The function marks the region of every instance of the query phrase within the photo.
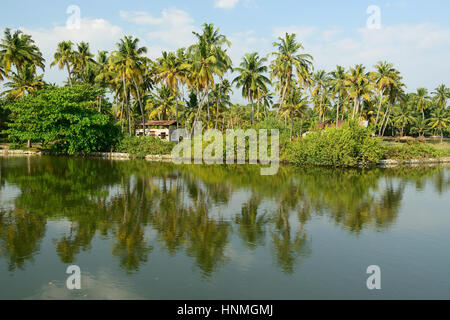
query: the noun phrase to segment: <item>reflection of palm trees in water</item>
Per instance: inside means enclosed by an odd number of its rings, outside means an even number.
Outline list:
[[[80,251],[89,249],[96,235],[113,237],[112,253],[119,258],[121,267],[129,272],[136,271],[147,261],[152,248],[146,236],[148,231],[155,229],[159,243],[173,256],[182,252],[193,258],[205,277],[209,277],[227,262],[226,250],[233,232],[233,226],[245,245],[254,250],[270,241],[273,255],[281,269],[288,273],[294,272],[300,258],[311,253],[311,237],[306,234],[305,227],[313,214],[328,216],[344,229],[357,233],[366,228],[385,230],[396,220],[405,187],[411,181],[418,187],[424,180],[433,179],[437,190],[444,193],[449,182],[441,169],[424,168],[404,170],[341,170],[280,168],[279,176],[267,178],[255,173],[258,168],[243,171],[238,167],[206,166],[178,166],[141,162],[104,162],[59,158],[54,161],[47,158],[23,163],[27,171],[19,164],[2,171],[0,185],[7,181],[16,185],[22,193],[14,199],[15,210],[0,212],[0,255],[9,259],[11,268],[23,266],[39,249],[39,242],[45,235],[45,226],[49,217],[63,218],[70,221],[71,229],[55,243],[57,252],[62,262],[73,262]],[[220,206],[228,206],[233,193],[245,194],[250,190],[251,194],[231,222],[211,214]],[[105,188],[118,187],[116,194],[110,194]],[[275,210],[270,209],[271,203],[277,205]]]

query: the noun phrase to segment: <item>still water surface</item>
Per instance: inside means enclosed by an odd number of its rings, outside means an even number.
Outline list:
[[[43,157],[39,158],[0,158],[0,299],[394,299],[419,298],[450,299],[450,168],[419,168],[352,170],[281,167],[278,176],[261,176],[259,168],[254,166],[180,166],[140,161],[120,161]],[[382,291],[369,291],[366,286],[366,268],[371,265],[379,265],[382,271]],[[82,272],[82,291],[70,291],[65,288],[67,266],[78,265]]]

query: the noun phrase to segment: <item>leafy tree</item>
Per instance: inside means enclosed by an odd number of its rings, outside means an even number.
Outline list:
[[[45,146],[51,143],[53,149],[59,153],[68,154],[86,154],[98,151],[109,151],[119,137],[117,128],[106,115],[99,114],[96,109],[96,98],[101,94],[99,89],[85,85],[70,87],[56,87],[48,86],[44,89],[38,91],[36,95],[28,95],[22,100],[11,103],[6,106],[11,111],[13,120],[6,132],[11,139],[17,141],[32,140],[41,142]]]

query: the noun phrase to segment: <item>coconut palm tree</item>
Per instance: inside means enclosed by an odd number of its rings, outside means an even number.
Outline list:
[[[328,73],[323,70],[320,70],[313,74],[312,78],[313,82],[313,86],[311,88],[311,95],[319,114],[319,123],[325,120],[325,113],[326,103],[328,100],[328,94],[327,87],[328,89],[330,79]]]
[[[167,120],[172,118],[175,114],[176,110],[175,109],[175,102],[176,98],[173,94],[173,92],[168,86],[164,85],[157,89],[155,94],[153,94],[151,98],[147,100],[146,109],[151,112],[149,116],[151,118],[149,119]]]
[[[267,60],[266,58],[260,58],[257,52],[249,54],[245,55],[239,67],[234,69],[235,72],[238,72],[238,76],[231,83],[236,84],[237,88],[242,88],[242,96],[250,102],[252,110],[251,121],[252,125],[254,122],[254,99],[259,99],[261,92],[267,91],[267,87],[272,83],[264,74],[269,70],[264,64]]]
[[[377,126],[379,118],[382,105],[385,101],[384,97],[389,94],[393,87],[399,87],[401,78],[399,71],[394,68],[392,64],[385,62],[379,62],[375,67],[376,71],[371,74],[375,84],[375,88],[378,94],[378,99],[379,104],[375,121],[375,126]]]
[[[436,88],[435,90],[432,94],[434,95],[434,98],[436,102],[439,107],[445,109],[447,105],[447,101],[450,97],[450,89],[448,88],[443,84]]]
[[[3,66],[4,73],[9,73],[14,65],[16,69],[16,73],[19,74],[27,64],[41,68],[43,71],[45,68],[45,60],[42,56],[42,54],[37,46],[35,45],[33,40],[30,35],[24,34],[22,31],[18,30],[12,33],[10,28],[6,28],[4,34],[4,38],[0,42],[0,61]]]
[[[202,34],[193,32],[197,39],[197,43],[189,47],[187,52],[190,60],[191,68],[189,83],[190,87],[196,90],[198,97],[198,110],[195,123],[201,115],[202,108],[209,96],[209,91],[215,87],[215,81],[214,76],[222,77],[232,66],[231,60],[223,46],[230,46],[230,42],[224,36],[219,33],[219,29],[214,29],[213,24],[204,24]],[[209,109],[209,103],[206,103],[208,107]]]
[[[448,114],[447,111],[441,108],[438,108],[433,111],[429,120],[428,120],[430,128],[439,130],[441,138],[441,144],[443,141],[443,129],[448,127],[446,126],[450,123],[450,119]]]
[[[122,99],[126,109],[127,121],[127,130],[130,135],[131,133],[130,120],[130,103],[129,98],[132,86],[139,82],[137,79],[142,79],[142,74],[144,69],[143,65],[149,60],[142,55],[148,52],[146,47],[139,47],[139,39],[131,36],[125,36],[116,44],[117,48],[112,54],[109,61],[110,69],[115,75],[115,80],[116,86],[120,81],[123,92]],[[143,123],[144,131],[145,133],[145,119],[143,117]],[[145,112],[141,109],[142,117],[144,116]]]
[[[420,136],[418,137],[423,137],[428,130],[428,121],[426,120],[424,120],[420,117],[416,117],[414,123],[412,124],[411,131],[412,133],[416,133]]]
[[[210,100],[215,107],[216,108],[215,113],[215,129],[219,128],[218,127],[219,116],[227,111],[227,109],[231,104],[231,99],[230,95],[232,91],[232,86],[228,80],[224,79],[216,86],[214,90],[211,91],[210,96]],[[222,129],[225,122],[222,118]]]
[[[278,50],[270,54],[275,57],[271,65],[271,73],[272,79],[277,78],[278,82],[279,100],[278,105],[282,106],[294,79],[294,72],[297,72],[298,79],[301,79],[300,84],[305,85],[308,83],[310,70],[312,69],[312,63],[313,57],[308,54],[300,54],[299,51],[304,48],[301,44],[296,41],[296,35],[286,33],[284,38],[280,37],[278,38],[278,42],[274,42],[273,45]]]
[[[90,52],[89,43],[84,42],[80,42],[82,43],[77,44],[77,48],[73,53],[73,58],[74,72],[80,79],[85,71],[89,64],[94,64],[97,62],[94,60],[94,56],[95,55]]]
[[[292,142],[293,134],[294,118],[301,118],[302,122],[307,109],[308,99],[304,94],[301,89],[294,87],[290,90],[289,89],[290,94],[287,98],[285,104],[281,108],[281,117],[289,117],[290,121],[290,139]]]
[[[68,81],[71,87],[73,86],[72,79],[72,72],[71,68],[73,67],[74,61],[73,43],[70,41],[63,41],[57,44],[57,49],[54,55],[54,60],[50,66],[52,67],[57,65],[60,70],[66,68],[68,73]]]
[[[337,103],[336,104],[336,128],[338,125],[339,119],[339,115],[342,104],[348,95],[347,87],[345,82],[346,80],[346,73],[344,67],[338,65],[335,70],[330,73],[331,78],[329,82],[332,94],[336,99]]]
[[[424,110],[429,107],[430,98],[428,95],[428,90],[425,88],[418,88],[417,91],[414,96],[414,100],[416,105],[417,110],[421,111],[422,115],[422,119],[425,120],[425,115]]]
[[[395,127],[400,128],[400,132],[402,138],[404,134],[404,129],[409,125],[414,123],[415,119],[411,114],[406,104],[401,104],[395,107],[394,106],[393,115],[393,123]]]
[[[190,64],[188,62],[183,49],[180,49],[176,54],[172,52],[169,53],[165,52],[162,53],[162,57],[157,59],[157,61],[154,73],[155,73],[155,83],[162,83],[168,87],[172,92],[175,97],[179,94],[180,85],[182,86],[188,82],[188,73],[190,68]],[[176,101],[176,112],[177,130],[178,128],[178,123],[179,119],[178,114],[178,98]]]
[[[22,70],[18,72],[13,72],[9,82],[5,83],[5,87],[10,89],[2,93],[11,97],[15,99],[23,99],[26,95],[34,92],[42,88],[45,84],[43,80],[43,75],[36,75],[36,70],[34,65],[26,64]]]
[[[369,73],[365,73],[365,67],[362,65],[356,65],[354,68],[350,68],[349,72],[347,75],[347,79],[345,83],[348,87],[350,97],[354,100],[354,105],[352,115],[353,120],[357,114],[360,113],[361,99],[369,100],[372,94],[373,86],[369,78]]]

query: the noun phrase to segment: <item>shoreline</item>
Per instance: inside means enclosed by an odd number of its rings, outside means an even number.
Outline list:
[[[441,165],[450,165],[450,157],[446,157],[442,158],[434,158],[418,159],[402,160],[390,159],[382,160],[373,166],[383,168],[406,167],[432,166]],[[6,157],[11,156],[35,156],[52,155],[52,152],[40,151],[16,150],[0,150],[0,156]],[[118,160],[135,160],[136,158],[127,153],[118,153],[96,152],[85,157]],[[150,162],[172,162],[172,158],[171,155],[147,155],[144,160]],[[280,162],[284,164],[292,164],[288,162]]]

